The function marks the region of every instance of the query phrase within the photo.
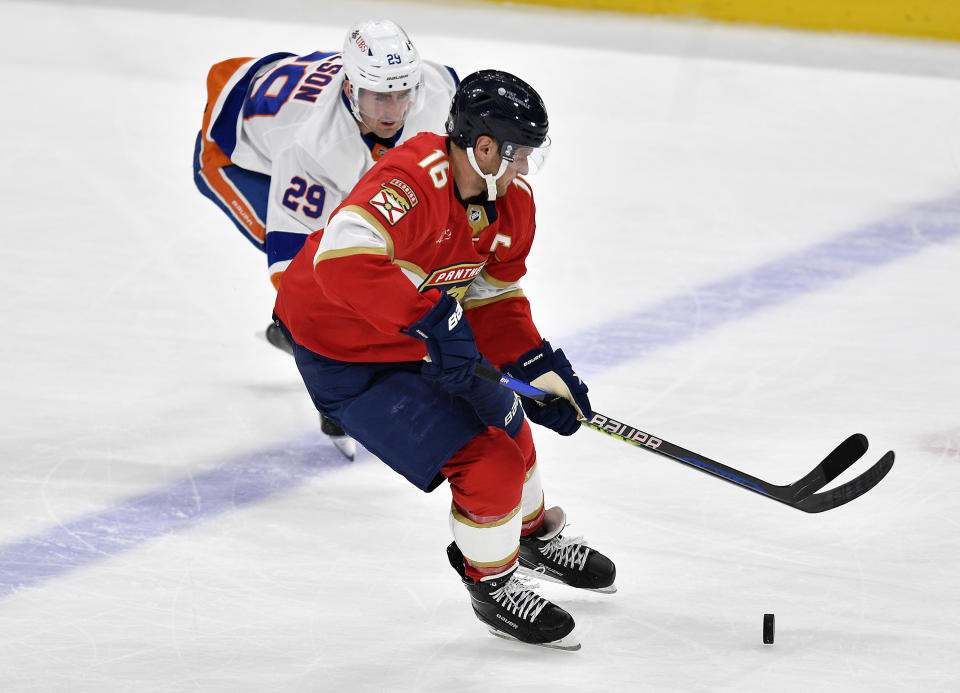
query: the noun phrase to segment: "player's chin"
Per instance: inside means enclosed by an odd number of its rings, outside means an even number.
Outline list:
[[[374,132],[378,137],[386,139],[393,137],[401,128],[403,124],[402,121],[378,121],[376,127],[374,128]]]

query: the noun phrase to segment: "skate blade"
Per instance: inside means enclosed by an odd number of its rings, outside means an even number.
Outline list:
[[[356,444],[354,440],[348,436],[328,436],[338,450],[349,460],[354,461],[356,454]]]
[[[560,579],[543,571],[526,567],[521,564],[517,570],[522,574],[534,578],[562,585],[571,586]],[[617,592],[617,587],[613,585],[601,588],[575,587],[577,589],[605,594],[612,594]]]
[[[581,649],[581,645],[575,636],[569,634],[563,638],[553,641],[545,643],[530,643],[522,641],[504,632],[488,627],[488,630],[491,634],[503,639],[527,645],[569,651],[576,651]]]

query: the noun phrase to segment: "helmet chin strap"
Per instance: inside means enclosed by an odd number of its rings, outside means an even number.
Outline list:
[[[499,178],[504,174],[509,163],[506,159],[501,158],[501,163],[498,171],[495,175],[483,173],[476,161],[473,147],[467,148],[467,157],[473,169],[485,180],[487,188],[487,200],[493,202],[497,197],[497,189],[496,184]]]
[[[358,91],[351,82],[348,88],[348,99],[351,111],[357,121],[366,125],[359,110],[359,95]]]

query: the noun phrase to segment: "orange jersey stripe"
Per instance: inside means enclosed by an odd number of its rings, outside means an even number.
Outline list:
[[[207,92],[208,98],[204,113],[201,130],[201,136],[203,145],[201,149],[201,168],[205,169],[209,166],[225,166],[231,163],[229,159],[215,143],[207,138],[207,134],[213,113],[213,109],[224,88],[240,67],[254,59],[249,57],[243,57],[226,60],[216,64],[210,69],[207,79]]]
[[[223,173],[222,169],[216,165],[201,169],[200,174],[211,190],[216,194],[231,213],[244,227],[250,235],[262,245],[265,241],[266,227],[253,208]]]
[[[207,79],[207,89],[208,99],[205,109],[202,123],[200,157],[201,169],[200,174],[208,186],[231,212],[235,219],[246,228],[248,233],[262,245],[265,241],[266,229],[263,221],[258,216],[253,208],[225,176],[220,168],[233,164],[229,158],[213,140],[209,139],[207,135],[213,113],[213,108],[227,84],[239,69],[254,58],[241,57],[227,60],[216,64],[210,69]]]

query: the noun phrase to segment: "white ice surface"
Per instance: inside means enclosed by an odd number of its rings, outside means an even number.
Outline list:
[[[825,36],[690,23],[440,3],[281,1],[277,20],[251,2],[110,3],[1,3],[0,203],[5,229],[0,266],[0,691],[681,691],[959,691],[960,377],[960,45],[870,37]],[[617,562],[619,593],[607,597],[546,585],[542,591],[574,613],[583,650],[569,654],[514,645],[484,633],[446,560],[448,491],[422,495],[366,453],[344,465],[320,433],[292,361],[253,336],[267,324],[273,299],[263,259],[192,185],[190,161],[209,65],[226,57],[338,47],[347,24],[366,15],[401,19],[425,55],[469,72],[482,66],[507,68],[534,83],[548,104],[554,146],[548,168],[535,180],[540,229],[526,284],[540,329],[587,375],[594,408],[776,484],[797,479],[847,434],[862,430],[872,442],[860,470],[891,448],[899,455],[892,473],[868,495],[829,513],[809,516],[588,430],[566,439],[535,431],[548,501],[565,506],[573,527]],[[777,615],[777,644],[760,643],[764,612]]]

